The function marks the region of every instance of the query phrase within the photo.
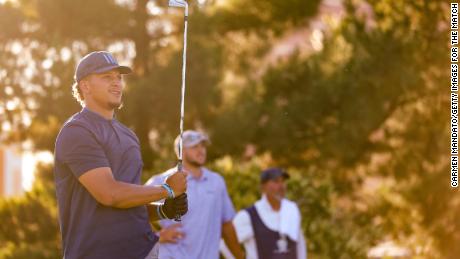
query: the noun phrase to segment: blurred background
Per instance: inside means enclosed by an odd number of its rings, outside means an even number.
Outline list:
[[[450,84],[449,71],[450,1],[419,0],[190,0],[185,128],[203,130],[210,134],[209,167],[223,174],[236,209],[242,209],[259,198],[258,179],[260,170],[270,166],[282,166],[292,174],[287,197],[297,202],[301,210],[310,258],[460,258],[460,198],[458,190],[450,188]],[[76,62],[91,50],[110,50],[121,63],[132,66],[136,72],[125,79],[124,107],[117,113],[117,118],[134,130],[140,139],[145,167],[143,180],[176,164],[172,142],[179,132],[179,115],[183,19],[183,9],[167,8],[167,0],[0,0],[0,258],[61,258],[59,232],[52,169],[54,142],[60,127],[67,118],[82,109],[70,94]]]

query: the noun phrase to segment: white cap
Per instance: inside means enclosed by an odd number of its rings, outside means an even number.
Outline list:
[[[208,136],[204,133],[197,131],[189,130],[187,130],[183,132],[183,148],[186,148],[194,146],[204,141],[208,144],[210,144],[211,143]],[[177,156],[179,156],[180,135],[180,133],[176,138],[174,142],[174,149]]]

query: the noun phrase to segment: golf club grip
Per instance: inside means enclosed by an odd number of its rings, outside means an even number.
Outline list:
[[[180,158],[177,165],[177,170],[178,172],[182,172],[183,166],[182,161]]]
[[[178,172],[182,172],[183,167],[182,162],[182,161],[180,158],[177,165],[177,168]],[[181,222],[181,217],[180,215],[176,215],[174,219],[174,221],[179,222]]]

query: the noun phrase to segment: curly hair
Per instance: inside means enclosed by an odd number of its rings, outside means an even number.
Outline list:
[[[79,102],[81,106],[84,106],[84,97],[82,92],[80,88],[78,83],[74,83],[72,87],[72,94],[75,99]]]

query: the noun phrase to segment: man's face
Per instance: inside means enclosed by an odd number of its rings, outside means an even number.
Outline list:
[[[90,75],[81,81],[83,84],[81,86],[82,90],[85,95],[85,100],[91,99],[95,103],[100,106],[109,109],[115,109],[120,107],[122,103],[122,95],[123,85],[122,76],[119,71],[115,70],[111,70],[100,74],[94,74]]]
[[[207,154],[206,145],[204,141],[201,142],[191,147],[184,148],[183,151],[183,157],[184,161],[195,166],[199,167],[203,166],[206,162],[206,156]]]
[[[268,181],[262,184],[262,192],[268,196],[268,197],[280,200],[285,197],[286,189],[287,189],[286,185],[285,180],[284,178],[280,176],[280,177]]]

